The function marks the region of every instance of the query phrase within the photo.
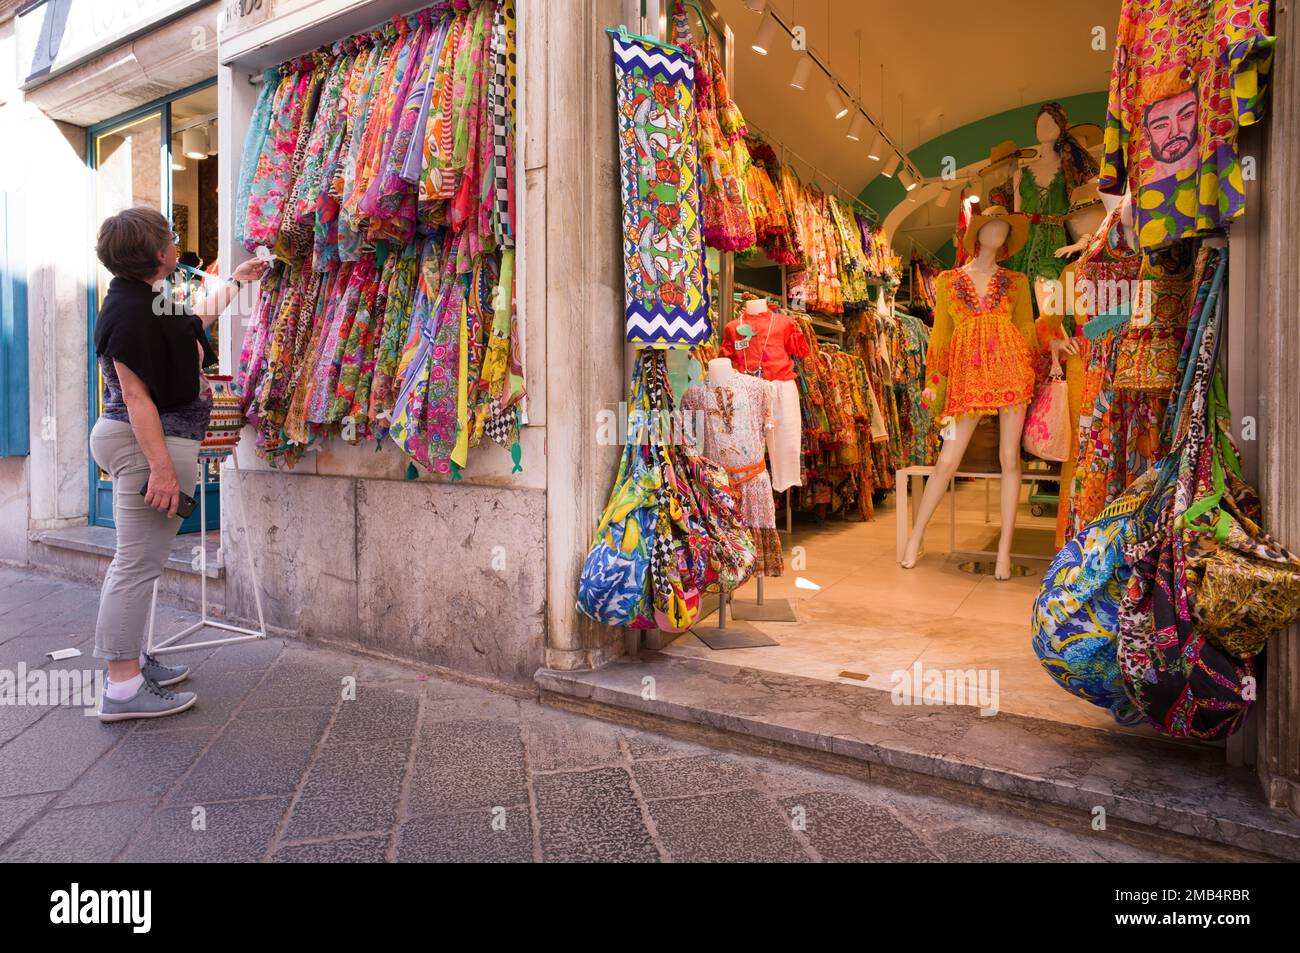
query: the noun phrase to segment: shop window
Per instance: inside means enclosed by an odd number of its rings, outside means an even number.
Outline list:
[[[188,270],[179,270],[166,285],[166,292],[181,300],[191,300],[202,286],[204,273],[216,273],[217,217],[217,183],[216,84],[214,80],[90,129],[87,155],[95,186],[95,224],[123,208],[144,204],[158,209],[170,219],[179,241],[179,258]],[[91,459],[90,523],[112,527],[112,484]],[[206,494],[207,529],[219,528],[219,466],[205,466],[202,491]],[[112,276],[93,258],[93,275],[90,296],[90,342],[93,342],[95,316]],[[99,417],[102,394],[100,371],[89,343],[89,417],[92,422]],[[200,509],[182,523],[181,534],[200,531]],[[208,331],[215,345],[218,331],[216,323]]]

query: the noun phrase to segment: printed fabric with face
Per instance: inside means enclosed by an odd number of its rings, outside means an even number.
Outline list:
[[[1139,244],[1146,250],[1162,247],[1177,239],[1204,234],[1224,227],[1244,211],[1244,181],[1254,174],[1253,160],[1241,161],[1237,141],[1239,128],[1260,119],[1274,40],[1269,34],[1269,0],[1124,0],[1110,85],[1100,190],[1116,195],[1130,187],[1135,195]]]

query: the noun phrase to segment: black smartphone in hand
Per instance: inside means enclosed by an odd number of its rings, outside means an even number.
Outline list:
[[[177,508],[177,515],[182,518],[187,518],[193,513],[197,506],[197,501],[182,491]],[[143,485],[139,492],[142,497],[147,495],[148,482]]]

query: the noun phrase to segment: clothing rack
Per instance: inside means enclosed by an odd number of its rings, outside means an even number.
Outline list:
[[[841,198],[859,207],[874,224],[880,224],[880,215],[873,207],[862,201],[835,179],[826,174],[815,164],[790,148],[781,140],[773,136],[753,122],[746,120],[746,127],[760,134],[769,145],[779,147],[783,164],[787,154],[797,159],[813,171],[816,177],[833,186]]]

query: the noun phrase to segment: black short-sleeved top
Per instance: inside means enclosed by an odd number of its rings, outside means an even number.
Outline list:
[[[204,367],[217,361],[200,319],[187,309],[168,305],[163,314],[156,313],[155,302],[159,294],[145,281],[114,277],[95,321],[95,350],[104,380],[102,415],[108,419],[130,422],[113,360],[120,361],[144,382],[158,410],[165,436],[202,440],[210,417],[210,396],[200,391],[198,342],[202,347]]]

